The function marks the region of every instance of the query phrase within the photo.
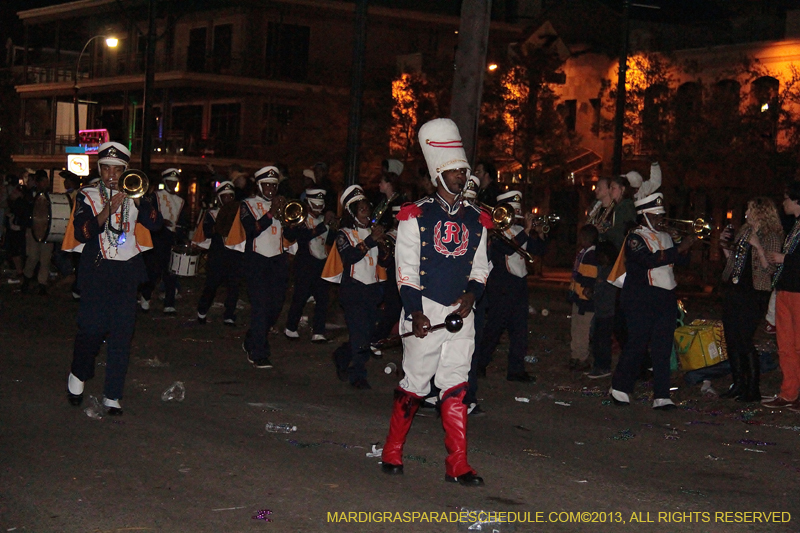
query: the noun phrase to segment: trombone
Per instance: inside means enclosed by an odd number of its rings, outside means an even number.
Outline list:
[[[462,199],[462,204],[466,206],[473,205],[488,213],[491,217],[494,228],[489,230],[491,236],[503,242],[521,256],[528,263],[532,263],[536,260],[532,254],[520,246],[517,242],[505,235],[505,230],[511,227],[516,217],[515,208],[506,202],[500,203],[494,207],[489,206],[477,200],[476,195]],[[476,192],[472,181],[468,181],[465,191]]]

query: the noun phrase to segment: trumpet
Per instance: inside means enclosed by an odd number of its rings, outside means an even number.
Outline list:
[[[291,200],[280,205],[277,210],[276,216],[283,226],[288,227],[294,227],[304,222],[308,214],[308,209],[304,203],[296,200]]]
[[[117,189],[131,199],[135,199],[140,198],[146,194],[149,188],[149,180],[146,174],[139,170],[130,169],[122,173],[117,183]]]
[[[706,239],[711,236],[712,229],[709,221],[701,217],[692,220],[663,218],[659,225],[660,228],[678,238],[679,243],[680,237],[693,235],[700,240]]]
[[[538,216],[533,219],[533,227],[541,226],[542,233],[546,234],[550,232],[552,226],[553,226],[560,221],[560,217],[556,214],[550,214]]]

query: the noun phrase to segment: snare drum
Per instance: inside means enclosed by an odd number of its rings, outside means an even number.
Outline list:
[[[31,229],[34,239],[38,242],[62,242],[65,235],[72,208],[72,199],[68,194],[45,193],[36,197],[33,208]]]
[[[193,277],[197,275],[200,252],[189,246],[184,245],[172,246],[170,262],[170,271],[178,276]]]

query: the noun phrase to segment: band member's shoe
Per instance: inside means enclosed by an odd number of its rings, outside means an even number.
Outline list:
[[[298,340],[299,338],[299,333],[296,331],[292,331],[287,328],[284,331],[284,335],[290,340]]]
[[[536,377],[527,373],[525,370],[521,372],[507,375],[507,381],[513,381],[527,383],[533,383],[536,381]]]
[[[150,308],[150,301],[146,299],[142,296],[140,296],[139,301],[139,303],[141,311],[146,313],[149,312]]]
[[[176,314],[176,309],[173,307],[166,307],[162,310],[165,315],[169,315]]]
[[[370,349],[372,353],[374,358],[378,359],[382,358],[382,352],[378,344],[374,343],[370,345]]]
[[[761,401],[761,405],[767,408],[772,409],[795,408],[800,407],[800,400],[789,401],[779,396],[775,396],[774,398],[765,399]]]
[[[106,408],[107,412],[110,416],[119,416],[123,414],[123,410],[118,400],[109,399],[104,397],[103,402],[103,406]]]
[[[771,335],[775,335],[777,330],[776,326],[769,323],[767,323],[765,327],[765,331],[766,333]]]
[[[248,358],[251,362],[255,368],[262,369],[267,369],[274,368],[268,357],[264,357],[259,359],[252,359],[250,354],[248,354]]]
[[[198,311],[197,316],[197,320],[199,324],[203,325],[207,323],[207,315],[203,314],[200,314]]]
[[[667,398],[658,398],[654,400],[653,405],[653,409],[665,411],[670,410],[674,410],[678,408],[671,399]]]
[[[223,322],[223,325],[231,327],[234,327],[236,324],[235,319],[231,318],[225,318]]]
[[[467,462],[467,407],[463,402],[467,387],[467,383],[462,383],[451,388],[443,393],[440,407],[442,423],[445,433],[445,444],[448,455],[445,461],[446,471],[445,480],[453,482],[457,482],[465,486],[483,486],[483,481]]]
[[[445,480],[448,482],[458,483],[464,486],[483,486],[484,484],[483,478],[477,475],[473,472],[469,472],[460,476],[456,477],[445,475]]]
[[[614,405],[621,406],[630,406],[630,398],[628,394],[618,390],[611,388],[609,392]]]
[[[468,406],[467,411],[468,415],[474,417],[484,416],[486,413],[478,403],[472,403]]]
[[[337,378],[341,381],[346,383],[349,379],[347,369],[348,363],[346,361],[350,348],[350,343],[344,343],[332,352],[332,359],[336,368]]]
[[[70,372],[68,379],[68,399],[70,404],[74,406],[78,406],[83,402],[84,383],[71,373]]]
[[[394,392],[394,398],[389,431],[382,453],[382,471],[387,474],[403,474],[402,455],[403,447],[414,417],[422,402],[422,398],[397,387]]]
[[[323,335],[321,334],[313,334],[311,340],[312,343],[318,343],[320,344],[329,342],[327,338]]]

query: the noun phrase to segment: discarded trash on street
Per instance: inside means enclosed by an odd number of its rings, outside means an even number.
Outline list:
[[[378,457],[378,458],[382,456],[382,448],[378,448],[376,444],[372,444],[372,451],[366,453],[366,457],[374,458]]]
[[[252,518],[253,519],[259,520],[263,520],[267,522],[272,522],[272,520],[267,516],[272,514],[272,511],[267,509],[263,509],[258,511],[257,512]]]
[[[176,381],[171,385],[162,393],[161,397],[162,401],[166,402],[174,400],[178,402],[182,402],[185,397],[185,387],[182,381]]]
[[[282,433],[286,434],[297,431],[297,427],[290,424],[278,424],[269,422],[271,423],[266,423],[265,430],[270,433]]]
[[[568,407],[572,405],[571,404],[570,402],[557,401],[553,402],[557,405],[566,406]]]
[[[98,400],[95,396],[90,396],[88,401],[89,405],[84,409],[84,413],[91,419],[100,420],[104,417],[105,411]]]
[[[634,438],[635,434],[629,429],[625,429],[618,431],[615,435],[611,437],[614,440],[629,440]]]
[[[469,509],[463,506],[460,510],[459,515],[467,517],[467,520],[458,522],[457,531],[478,531],[496,533],[512,533],[517,531],[513,523],[497,521],[498,512],[489,512],[477,509]]]
[[[537,363],[539,360],[536,356],[532,355],[528,355],[524,357],[524,361],[528,363]]]
[[[515,397],[515,399],[517,402],[528,403],[530,402],[530,398],[524,397]]]

